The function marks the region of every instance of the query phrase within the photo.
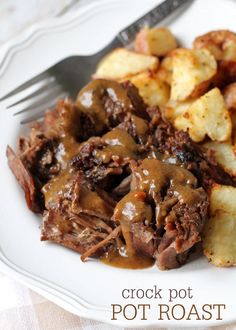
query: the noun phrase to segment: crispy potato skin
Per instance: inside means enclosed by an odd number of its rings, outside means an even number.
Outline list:
[[[235,110],[236,110],[236,82],[234,83],[232,83],[225,87],[223,91],[223,95],[225,103],[228,109]]]
[[[154,28],[150,29],[145,27],[146,28],[141,29],[139,33],[137,34],[134,47],[136,52],[151,55],[160,56],[164,56],[170,51],[176,48],[177,47],[177,43],[175,38],[169,29],[165,27]]]
[[[228,30],[215,30],[217,31],[212,31],[200,36],[195,39],[193,43],[193,47],[196,49],[200,49],[204,48],[209,50],[212,53],[216,60],[231,60],[236,61],[236,35],[235,33]]]
[[[228,85],[230,82],[234,82],[236,79],[236,61],[228,60],[223,60],[218,63],[218,70],[221,74],[225,76],[225,81]]]

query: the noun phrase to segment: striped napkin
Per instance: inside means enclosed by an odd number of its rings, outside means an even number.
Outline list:
[[[128,330],[127,328],[119,327],[112,327],[109,325],[91,320],[81,318],[66,311],[60,307],[15,281],[0,273],[0,330],[78,330],[76,329],[85,330]],[[229,326],[216,327],[212,328],[191,328],[191,330],[236,330],[236,323]],[[158,330],[169,330],[167,329],[159,328]],[[134,327],[130,330],[136,330]],[[151,330],[155,328],[148,328]],[[179,329],[177,330],[183,330],[183,328]],[[178,329],[170,329],[174,330]]]

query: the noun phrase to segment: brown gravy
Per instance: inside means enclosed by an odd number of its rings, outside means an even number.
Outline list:
[[[147,140],[147,135],[149,128],[148,124],[147,123],[144,119],[137,116],[133,114],[131,114],[131,120],[135,129],[136,132],[139,137],[140,141],[145,142],[146,138]]]
[[[43,186],[42,191],[44,195],[45,199],[45,204],[46,208],[56,208],[58,207],[59,199],[64,197],[65,192],[69,190],[68,189],[71,183],[71,175],[68,170],[63,170],[60,175],[50,180],[47,184]]]
[[[126,248],[128,256],[132,257],[136,255],[136,252],[133,246],[132,241],[132,237],[131,226],[133,222],[146,221],[150,223],[152,219],[152,210],[150,205],[145,202],[146,196],[145,192],[139,191],[132,191],[126,195],[117,205],[114,211],[113,220],[119,221],[126,244]]]
[[[197,185],[197,180],[192,173],[178,166],[170,164],[164,163],[156,159],[144,159],[139,167],[136,168],[133,172],[133,179],[131,183],[131,190],[138,190],[146,192],[149,197],[154,198],[164,188],[170,188],[173,192],[173,196],[179,199],[182,203],[193,204],[200,196],[199,191],[196,189]]]
[[[137,159],[138,146],[130,135],[125,131],[119,128],[115,128],[104,135],[103,135],[102,139],[105,143],[106,145],[103,149],[99,150],[95,153],[98,158],[101,158],[104,163],[108,163],[112,158],[117,157],[123,159]]]
[[[103,79],[98,79],[92,81],[81,90],[77,98],[76,103],[80,110],[85,112],[89,114],[93,117],[96,124],[96,131],[101,132],[104,128],[106,123],[107,115],[105,108],[104,110],[104,105],[103,96],[107,93],[113,102],[119,102],[123,108],[127,111],[132,111],[133,107],[131,102],[127,95],[127,93],[123,87],[119,83],[114,81],[110,81]]]
[[[149,257],[141,255],[139,255],[125,256],[120,253],[119,250],[115,250],[117,251],[112,251],[105,254],[106,255],[100,258],[101,262],[110,266],[121,268],[132,269],[141,269],[148,268],[154,265],[155,261],[154,258]]]
[[[68,167],[69,161],[78,153],[80,144],[77,142],[76,142],[74,138],[70,136],[64,138],[60,141],[56,155],[56,157],[61,165],[61,168],[62,170]]]
[[[62,138],[59,144],[56,156],[60,164],[61,168],[60,175],[56,176],[56,177],[51,179],[47,184],[42,187],[42,193],[44,194],[46,207],[49,207],[49,204],[52,205],[52,203],[56,205],[58,202],[58,198],[63,196],[64,193],[67,189],[67,185],[70,184],[72,177],[70,165],[70,159],[78,153],[79,147],[79,143],[75,141],[73,137],[68,135]]]

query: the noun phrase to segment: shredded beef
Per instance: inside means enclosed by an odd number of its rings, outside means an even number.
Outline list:
[[[77,170],[84,172],[85,177],[97,184],[102,188],[109,188],[112,184],[114,177],[119,176],[123,173],[123,169],[126,164],[120,164],[117,162],[112,160],[108,163],[104,163],[100,158],[96,157],[96,152],[103,149],[106,144],[99,138],[92,138],[86,142],[82,144],[78,155],[73,158],[71,163],[73,167]]]
[[[117,127],[101,137],[92,138],[82,144],[79,151],[78,155],[72,159],[72,165],[75,169],[83,172],[87,178],[91,180],[103,188],[110,190],[119,184],[120,178],[122,179],[130,173],[129,165],[132,160],[140,157],[142,151],[129,134]]]
[[[43,216],[43,223],[41,240],[50,240],[63,245],[80,253],[83,253],[98,243],[104,240],[112,231],[115,227],[114,223],[111,219],[114,204],[108,202],[109,198],[107,195],[106,199],[101,197],[102,193],[98,193],[93,185],[86,180],[80,172],[70,177],[69,177],[59,193],[55,192],[53,185],[58,185],[57,181],[48,184],[48,187],[45,188],[47,199],[46,209]],[[106,246],[94,252],[94,256],[98,256],[104,253],[109,246]],[[93,203],[89,203],[92,199]],[[60,177],[56,180],[61,180]]]
[[[8,146],[7,149],[8,164],[23,190],[25,194],[25,198],[27,205],[33,212],[37,213],[41,213],[43,209],[43,198],[41,194],[37,183],[23,163],[21,159],[16,155],[12,149]]]
[[[155,259],[159,269],[170,269],[178,267],[186,262],[194,247],[201,239],[201,232],[208,214],[208,198],[207,194],[214,183],[236,186],[236,181],[218,165],[211,154],[205,151],[201,145],[194,143],[186,132],[178,131],[164,118],[157,107],[148,107],[141,98],[136,87],[128,81],[121,84],[117,82],[100,79],[91,82],[80,91],[75,103],[68,99],[59,101],[55,109],[46,112],[43,121],[32,123],[29,136],[19,138],[17,153],[8,146],[7,155],[10,168],[24,191],[28,207],[34,212],[43,214],[41,239],[52,241],[81,253],[83,261],[90,256],[97,257],[103,256],[111,251],[119,254],[122,248],[126,253],[126,259],[139,255]]]
[[[93,119],[90,115],[83,112],[69,99],[67,99],[58,101],[56,108],[52,111],[47,111],[42,125],[38,128],[48,137],[59,137],[61,138],[67,136],[73,137],[76,141],[80,142],[86,140],[90,137],[96,134],[95,131],[95,125]]]
[[[19,149],[17,154],[14,153],[12,149],[8,146],[7,153],[9,164],[11,169],[25,192],[26,199],[28,207],[34,212],[41,213],[44,208],[44,198],[41,192],[41,189],[45,183],[59,173],[60,169],[60,165],[55,156],[56,150],[58,143],[54,140],[45,138],[43,135],[37,135],[33,134],[28,140],[24,140],[21,136],[19,143]]]

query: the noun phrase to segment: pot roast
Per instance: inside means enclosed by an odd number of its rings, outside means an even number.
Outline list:
[[[132,261],[148,258],[154,261],[160,269],[170,269],[179,267],[187,261],[196,244],[201,241],[201,232],[208,215],[208,191],[214,182],[235,185],[231,177],[218,167],[211,155],[206,153],[204,149],[194,143],[186,132],[178,131],[163,118],[160,109],[147,107],[139,95],[137,89],[129,82],[121,83],[100,79],[91,82],[81,90],[75,103],[68,99],[59,101],[55,110],[46,112],[43,121],[32,123],[30,134],[19,138],[17,152],[7,147],[7,155],[10,168],[24,191],[27,204],[32,211],[42,215],[41,239],[55,242],[80,253],[82,260],[92,257],[125,259],[128,266],[133,267]]]

